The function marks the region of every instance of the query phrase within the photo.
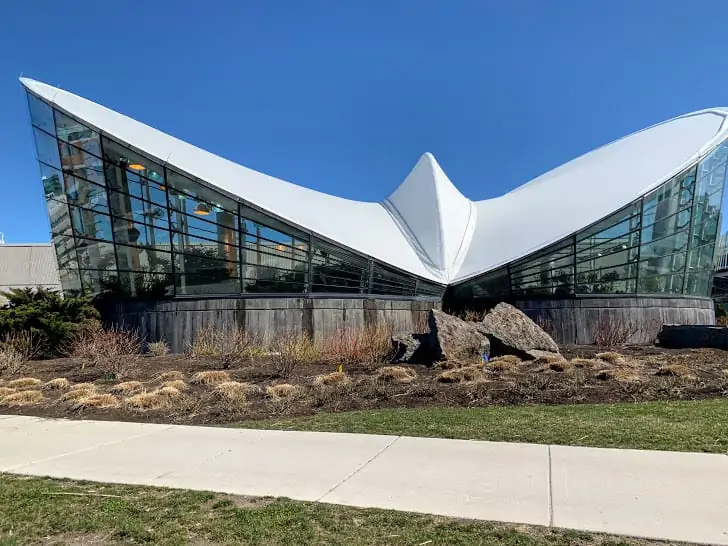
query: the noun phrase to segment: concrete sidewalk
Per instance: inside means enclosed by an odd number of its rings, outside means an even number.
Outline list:
[[[31,475],[204,490],[251,496],[284,496],[294,499],[366,507],[374,507],[459,517],[541,525],[654,538],[728,545],[728,456],[719,455],[639,451],[366,435],[268,431],[110,422],[52,420],[28,417],[0,416],[0,471]]]

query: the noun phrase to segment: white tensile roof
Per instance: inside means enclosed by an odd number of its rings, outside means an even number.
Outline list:
[[[158,160],[162,164],[176,168],[312,232],[418,276],[444,284],[452,284],[496,268],[546,246],[585,227],[627,205],[697,161],[728,136],[728,108],[714,108],[687,114],[645,129],[587,153],[499,197],[481,201],[470,201],[455,187],[430,153],[424,154],[401,185],[381,203],[352,201],[306,188],[255,171],[201,149],[86,99],[37,81],[21,78],[22,84],[33,93],[94,128]]]

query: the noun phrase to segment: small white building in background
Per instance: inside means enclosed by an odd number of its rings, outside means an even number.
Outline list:
[[[42,244],[0,244],[0,306],[6,304],[8,300],[1,294],[13,288],[35,288],[40,287],[61,292],[61,286],[55,252],[52,243]]]

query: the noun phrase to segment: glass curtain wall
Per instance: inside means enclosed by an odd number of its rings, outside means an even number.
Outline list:
[[[344,293],[440,298],[445,287],[427,282],[378,263],[370,258],[326,242],[226,196],[95,131],[28,93],[30,115],[63,289],[93,295],[110,290],[129,297],[157,297],[186,295]]]
[[[508,298],[571,297],[605,294],[681,294],[707,297],[711,294],[714,255],[719,228],[728,154],[728,143],[723,143],[695,166],[677,175],[637,201],[591,226],[542,250],[452,288],[455,299],[503,299]]]

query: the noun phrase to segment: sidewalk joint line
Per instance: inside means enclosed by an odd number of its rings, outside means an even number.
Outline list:
[[[403,436],[396,436],[369,459],[360,465],[339,483],[335,485],[325,493],[313,502],[322,502],[322,500],[344,484],[366,467],[392,446],[396,442]]]
[[[552,458],[551,445],[548,445],[548,470],[547,474],[548,480],[548,503],[549,521],[548,526],[553,528],[554,521],[553,498],[553,481]]]
[[[169,425],[164,428],[113,440],[92,445],[88,447],[33,461],[13,466],[2,470],[4,472],[14,472],[25,467],[31,467],[35,465],[58,459],[65,457],[87,452],[102,448],[107,446],[125,442],[154,434],[165,432],[173,428],[176,425]]]

